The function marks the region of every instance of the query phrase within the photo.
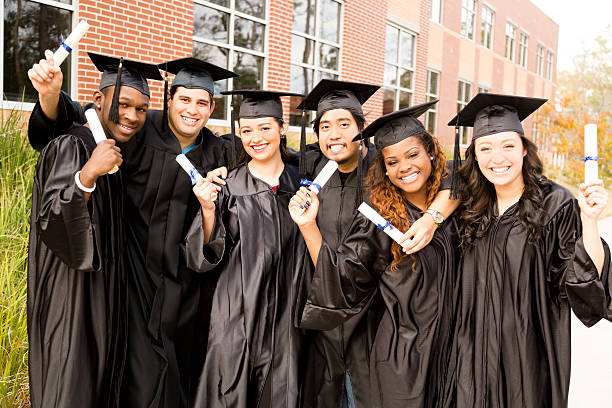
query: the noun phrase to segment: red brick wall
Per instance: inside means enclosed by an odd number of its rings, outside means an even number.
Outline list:
[[[413,105],[426,102],[427,80],[427,76],[428,60],[427,55],[429,34],[431,6],[431,1],[427,0],[420,2],[420,13],[419,24],[420,22],[419,32],[416,39],[416,52],[415,77]]]
[[[88,101],[98,85],[100,76],[85,52],[89,51],[153,63],[159,63],[168,60],[192,55],[193,17],[193,1],[185,0],[151,0],[147,1],[137,0],[81,0],[78,4],[78,17],[88,21],[91,27],[79,45],[77,83],[78,93],[76,98],[80,101]],[[161,108],[164,83],[148,81],[151,88],[152,108]]]
[[[382,86],[384,74],[384,60],[387,10],[386,3],[379,0],[347,0],[344,4],[344,10],[341,59],[341,80],[369,83]],[[372,96],[364,106],[367,122],[371,122],[382,114],[383,89]]]
[[[293,1],[289,0],[270,0],[268,37],[267,70],[267,90],[280,91],[289,91],[290,87],[290,70],[291,50],[291,34],[293,18]],[[289,120],[289,97],[283,98],[283,109],[286,122]]]

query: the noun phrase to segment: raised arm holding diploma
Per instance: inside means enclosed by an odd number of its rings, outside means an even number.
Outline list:
[[[598,179],[598,168],[597,145],[597,124],[587,124],[584,128],[584,140],[585,156],[584,160],[585,170],[585,183],[589,183]]]

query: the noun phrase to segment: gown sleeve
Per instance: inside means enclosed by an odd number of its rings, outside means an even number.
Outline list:
[[[186,263],[187,268],[199,272],[207,272],[213,270],[220,264],[224,257],[225,253],[229,251],[229,246],[226,241],[228,237],[226,233],[223,216],[227,202],[227,190],[223,189],[219,194],[217,200],[213,230],[208,244],[204,245],[204,231],[202,225],[202,213],[199,209],[187,233],[182,250]]]
[[[370,305],[377,291],[378,278],[391,262],[391,240],[371,222],[359,213],[354,220],[348,234],[338,249],[333,248],[323,239],[313,278],[308,286],[308,296],[300,316],[299,326],[306,329],[325,330],[333,329],[354,315],[359,313]]]
[[[39,166],[35,177],[34,186],[38,193],[37,211],[35,215],[37,232],[46,246],[66,264],[71,268],[84,271],[93,271],[99,269],[99,255],[94,236],[93,226],[90,213],[83,194],[75,182],[75,174],[87,160],[86,150],[80,141],[72,136],[62,136],[51,143],[44,149],[39,160]],[[92,196],[99,192],[94,190]]]
[[[72,101],[69,95],[61,90],[58,105],[58,116],[56,121],[49,120],[43,112],[39,101],[37,101],[29,119],[28,128],[28,136],[30,143],[35,150],[41,152],[50,141],[59,136],[64,134],[74,123],[83,124],[87,121],[84,115],[84,109],[79,103]]]

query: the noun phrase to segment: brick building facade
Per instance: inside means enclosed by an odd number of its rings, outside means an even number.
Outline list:
[[[369,122],[386,112],[435,98],[441,102],[423,118],[431,132],[448,144],[454,131],[445,124],[479,90],[492,92],[554,98],[558,25],[529,1],[475,0],[151,0],[4,0],[4,21],[1,89],[9,101],[21,100],[25,88],[25,102],[35,101],[35,93],[29,88],[26,72],[47,47],[53,49],[80,19],[86,19],[92,27],[64,68],[67,89],[76,100],[87,101],[100,79],[85,52],[91,51],[156,63],[192,54],[241,73],[241,78],[221,82],[219,89],[261,88],[305,93],[323,77],[379,84],[383,86],[364,107]],[[217,106],[210,122],[211,127],[228,127],[229,101],[223,97],[216,97]],[[296,98],[285,98],[286,114],[291,125],[297,124]],[[154,107],[161,107],[162,83],[151,84]],[[462,132],[462,143],[469,143],[469,129]],[[531,134],[531,119],[525,125],[527,135]],[[20,105],[27,110],[32,103]],[[15,105],[5,101],[4,107]]]

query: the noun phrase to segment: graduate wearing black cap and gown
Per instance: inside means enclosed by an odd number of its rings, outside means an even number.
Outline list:
[[[127,237],[125,252],[129,283],[129,350],[122,393],[122,405],[133,407],[178,407],[187,406],[203,363],[205,342],[210,296],[214,288],[215,275],[201,276],[188,270],[180,253],[180,244],[199,207],[193,194],[191,180],[174,159],[182,150],[179,142],[169,127],[164,112],[149,109],[144,128],[122,147],[124,161],[120,171],[125,182],[126,196],[124,218]],[[37,102],[30,119],[28,133],[32,147],[40,148],[74,122],[82,124],[85,120],[82,107],[63,92],[60,97],[57,121],[48,120]],[[232,72],[194,58],[188,57],[159,65],[175,75],[171,89],[179,87],[205,90],[214,96],[214,81],[237,76]],[[204,127],[189,151],[183,152],[202,174],[221,166],[230,165],[231,150],[227,144]]]
[[[126,358],[128,329],[127,276],[124,264],[123,184],[121,172],[98,177],[90,192],[76,183],[97,146],[90,128],[75,124],[47,145],[40,154],[35,170],[32,198],[31,226],[28,253],[28,294],[27,298],[30,394],[31,407],[117,407]],[[146,78],[161,79],[158,69],[153,65],[123,59],[123,80],[116,92],[117,96],[129,86],[145,96],[143,100],[148,106],[149,94]],[[103,76],[98,88],[102,91],[115,83],[120,60],[91,53],[93,62],[104,61]],[[138,128],[144,124],[144,112],[139,125],[134,115],[124,114],[116,111],[122,121]],[[107,112],[113,94],[107,92],[101,110]],[[126,109],[143,109],[140,104]],[[106,127],[107,137],[114,136]],[[90,194],[87,201],[84,191]]]
[[[522,121],[547,100],[489,93],[476,95],[448,125],[474,127],[472,144],[466,153],[466,162],[460,172],[462,176],[465,213],[487,198],[490,202],[478,216],[478,222],[465,222],[462,231],[468,224],[482,232],[464,247],[460,269],[461,283],[461,297],[457,335],[458,348],[457,407],[567,407],[570,372],[570,308],[585,325],[591,326],[603,317],[610,319],[610,252],[604,241],[605,260],[601,277],[587,252],[582,236],[581,211],[576,200],[568,190],[536,173],[537,186],[529,188],[538,192],[537,207],[531,215],[539,223],[540,235],[529,239],[521,213],[521,201],[526,199],[527,186],[518,202],[499,215],[495,189],[492,183],[487,193],[476,194],[466,186],[475,184],[475,173],[480,171],[474,161],[474,140],[503,132],[514,132],[523,137]],[[470,165],[475,168],[470,178],[464,178]],[[526,158],[520,171],[525,175]]]
[[[392,269],[393,256],[391,250],[393,240],[359,212],[339,246],[329,244],[325,234],[319,251],[315,273],[308,285],[308,296],[304,304],[300,305],[299,316],[300,327],[319,330],[330,330],[366,311],[372,304],[372,299],[378,296],[382,298],[383,308],[379,324],[376,328],[369,358],[371,401],[365,401],[363,406],[387,408],[396,407],[433,407],[452,406],[454,363],[452,340],[456,292],[456,224],[452,216],[438,227],[431,242],[419,252],[401,259],[396,270]],[[379,154],[385,147],[394,145],[409,137],[425,132],[422,123],[415,118],[427,111],[435,101],[401,110],[381,117],[369,125],[357,138],[374,137],[374,143]],[[423,211],[404,199],[410,224],[421,217]]]
[[[202,272],[219,271],[219,276],[213,300],[207,356],[200,380],[196,403],[196,407],[226,407],[297,408],[300,383],[303,331],[295,327],[293,320],[297,285],[305,252],[304,242],[288,212],[288,201],[299,187],[298,169],[285,163],[277,186],[272,186],[253,175],[248,164],[241,161],[242,165],[229,172],[215,205],[214,216],[214,228],[208,244],[202,247],[204,240],[201,211],[187,234],[185,247],[188,267]],[[293,95],[283,92],[236,90],[229,93],[244,96],[239,109],[238,118],[268,118],[272,121],[282,120],[283,114],[280,96]]]

